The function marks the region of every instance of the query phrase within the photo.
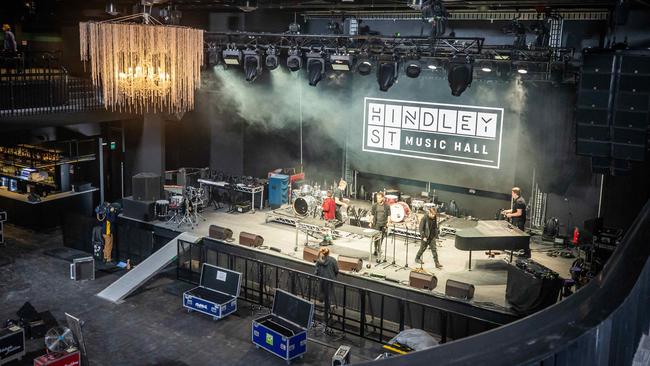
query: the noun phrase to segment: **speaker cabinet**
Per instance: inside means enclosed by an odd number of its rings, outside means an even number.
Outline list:
[[[623,92],[617,93],[615,110],[618,110],[632,112],[647,112],[649,108],[650,102],[648,94],[642,94]]]
[[[608,114],[600,110],[584,109],[580,108],[576,110],[575,117],[576,123],[582,124],[608,126],[609,123],[608,118]]]
[[[303,254],[303,260],[314,263],[317,262],[319,249],[308,247],[304,247]]]
[[[210,225],[209,228],[209,237],[212,238],[220,240],[227,240],[231,239],[233,235],[233,231],[227,228],[222,227],[215,225]]]
[[[602,54],[587,52],[585,52],[583,60],[582,73],[589,73],[608,74],[613,72],[614,55],[610,53]]]
[[[614,116],[614,125],[617,126],[629,128],[644,129],[649,128],[650,124],[648,117],[648,113],[642,112],[634,112],[622,111],[616,110]]]
[[[636,161],[644,161],[646,153],[646,145],[641,145],[623,144],[613,143],[612,156],[614,159]]]
[[[585,124],[580,124],[580,122],[577,126],[577,135],[578,139],[597,140],[601,140],[605,141],[610,139],[610,126],[604,126]]]
[[[606,141],[601,141],[589,140],[577,139],[577,148],[576,152],[580,155],[592,156],[603,157],[611,157],[611,146],[610,142]]]
[[[155,212],[155,201],[149,201],[135,200],[131,197],[127,197],[122,199],[123,211],[124,216],[132,218],[143,221],[152,221],[156,219]]]
[[[339,269],[344,271],[359,272],[362,268],[362,263],[363,263],[362,259],[358,258],[342,256],[338,256],[338,263]]]
[[[612,138],[613,142],[618,143],[624,144],[641,145],[646,145],[648,138],[647,134],[645,130],[632,129],[626,128],[615,127],[613,130],[613,134]]]
[[[160,175],[152,173],[140,173],[133,176],[132,181],[132,191],[134,199],[140,201],[155,201],[161,199],[161,179]]]
[[[259,236],[259,235],[246,232],[241,232],[239,238],[239,244],[251,247],[258,247],[262,245],[264,241],[263,237]]]
[[[473,298],[475,289],[474,285],[453,280],[450,279],[446,281],[445,294],[447,296],[454,297],[468,300]]]
[[[609,91],[600,91],[584,90],[580,90],[578,94],[577,105],[579,108],[588,109],[592,109],[601,110],[605,111],[609,109],[609,99],[610,95]]]
[[[433,290],[437,285],[437,277],[433,274],[415,271],[411,271],[409,277],[409,285],[416,288],[429,290]]]

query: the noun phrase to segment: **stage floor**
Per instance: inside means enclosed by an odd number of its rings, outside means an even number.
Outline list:
[[[431,253],[428,249],[423,256],[423,270],[436,274],[438,285],[432,292],[444,295],[445,283],[449,279],[470,283],[475,285],[474,304],[492,306],[508,311],[509,306],[505,299],[508,260],[510,256],[502,253],[490,259],[483,251],[472,251],[472,271],[468,270],[469,252],[455,249],[453,236],[442,236],[437,251],[443,269],[435,269]],[[234,233],[233,237],[237,240],[240,232],[244,231],[260,235],[264,238],[264,252],[277,256],[290,257],[301,260],[306,239],[310,246],[317,247],[320,240],[312,237],[307,238],[301,231],[298,236],[298,244],[296,248],[296,229],[290,225],[266,221],[269,209],[257,210],[253,213],[227,213],[225,209],[215,210],[211,207],[201,212],[205,219],[192,228],[188,224],[180,225],[158,221],[151,223],[157,226],[182,231],[190,231],[201,236],[208,236],[209,226],[214,224],[231,229]],[[419,241],[404,238],[397,235],[393,243],[393,235],[388,237],[386,263],[376,264],[374,258],[368,262],[370,240],[366,238],[352,237],[344,237],[334,240],[334,245],[328,246],[335,257],[341,255],[364,258],[364,269],[356,275],[379,280],[395,286],[408,286],[410,269],[419,268],[415,263],[415,256],[420,246]],[[550,243],[542,242],[540,237],[531,237],[532,259],[558,273],[563,278],[569,277],[569,268],[575,259],[559,257],[549,257],[546,252],[557,249]],[[388,280],[380,279],[384,275]],[[368,263],[372,268],[365,268]],[[274,247],[278,252],[269,248]]]

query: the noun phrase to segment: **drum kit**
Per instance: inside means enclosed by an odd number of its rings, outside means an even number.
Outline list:
[[[314,186],[308,185],[302,185],[300,188],[292,192],[293,204],[292,203],[294,215],[306,217],[308,216],[319,217],[322,209],[321,207],[323,202],[327,195],[327,191],[322,191],[318,185]]]
[[[174,223],[180,226],[186,223],[193,227],[198,224],[199,219],[206,221],[206,218],[202,216],[200,212],[205,205],[206,200],[204,187],[199,188],[188,186],[184,190],[182,195],[175,194],[170,196],[168,200],[162,200],[156,201],[156,216],[161,221],[165,220],[169,223]]]

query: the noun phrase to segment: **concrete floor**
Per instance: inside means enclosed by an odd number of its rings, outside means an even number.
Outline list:
[[[175,272],[158,275],[124,303],[118,306],[93,295],[117,279],[117,275],[97,272],[97,279],[93,281],[76,282],[69,279],[69,262],[44,254],[46,250],[62,247],[61,231],[38,233],[7,225],[6,229],[7,247],[0,247],[0,264],[7,258],[9,263],[0,266],[0,319],[16,319],[15,312],[28,300],[39,312],[50,311],[59,324],[65,324],[65,311],[85,320],[84,335],[91,365],[284,365],[284,361],[262,350],[256,349],[251,342],[251,320],[262,313],[253,313],[247,303],[240,301],[238,312],[219,322],[197,313],[189,314],[182,309],[180,292],[187,285],[174,280]],[[352,358],[356,362],[371,359],[382,352],[378,343],[351,338],[348,334],[345,339],[325,335],[315,329],[309,332],[308,352],[303,359],[294,361],[296,365],[328,365],[339,344],[345,344],[353,346]],[[45,353],[43,338],[28,341],[28,356],[10,365],[32,365],[32,359]]]
[[[439,284],[434,292],[444,294],[446,280],[450,279],[475,284],[474,303],[479,304],[500,307],[506,312],[509,306],[505,299],[507,276],[507,262],[510,256],[502,253],[494,258],[489,258],[484,251],[474,251],[472,257],[472,271],[468,270],[468,252],[459,250],[454,247],[454,236],[441,237],[437,251],[444,269],[435,269],[431,252],[427,250],[423,256],[424,264],[423,269],[436,275]],[[208,236],[209,226],[213,224],[229,228],[234,232],[233,237],[237,240],[240,231],[244,231],[261,235],[264,239],[265,251],[270,254],[301,259],[306,238],[312,246],[317,246],[320,240],[299,233],[296,247],[296,229],[291,226],[274,222],[266,222],[266,215],[270,209],[258,210],[253,213],[226,213],[224,208],[216,211],[211,206],[202,213],[206,220],[199,220],[198,225],[192,227],[186,224],[181,226],[171,223],[156,222],[156,225],[183,231],[190,231],[201,236]],[[389,266],[393,261],[393,236],[388,237],[386,262],[378,265],[373,261],[364,260],[364,269],[358,275],[365,277],[375,273],[391,279],[390,283],[396,286],[408,286],[409,270],[421,267],[415,264],[415,256],[420,246],[419,242],[409,239],[407,244],[403,237],[397,236],[395,242],[395,265]],[[551,243],[543,243],[539,237],[533,237],[531,241],[532,259],[558,273],[562,277],[568,277],[571,264],[575,259],[547,256],[546,252],[556,249]],[[330,248],[334,256],[343,255],[368,259],[370,242],[366,239],[352,238],[338,238]],[[270,246],[279,249],[280,253],[270,250]],[[410,268],[404,268],[407,259]],[[367,269],[365,264],[370,264],[371,268]]]

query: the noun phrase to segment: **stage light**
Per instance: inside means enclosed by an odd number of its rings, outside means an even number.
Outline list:
[[[276,49],[273,47],[269,47],[266,52],[267,55],[265,59],[265,64],[267,68],[267,69],[272,70],[276,69],[278,66],[278,59],[276,53]]]
[[[330,62],[333,70],[338,71],[351,71],[353,64],[353,59],[351,55],[347,54],[335,54],[330,56]]]
[[[515,67],[518,73],[523,75],[528,73],[528,69],[525,65],[521,64],[516,64]]]
[[[409,61],[406,66],[405,71],[406,75],[411,78],[416,78],[420,75],[421,71],[421,66],[419,61]]]
[[[372,63],[368,60],[364,60],[357,65],[357,70],[359,74],[365,76],[369,75],[372,71]]]
[[[433,59],[428,62],[427,67],[428,69],[434,71],[443,69],[442,68],[442,66],[439,60],[437,59]]]
[[[223,59],[225,64],[230,65],[239,65],[241,64],[242,54],[240,50],[234,47],[234,45],[230,46],[222,52]]]
[[[396,82],[398,75],[399,68],[397,61],[391,61],[387,62],[380,62],[377,73],[377,82],[378,80],[380,90],[386,92]]]
[[[325,62],[324,55],[319,52],[311,52],[307,54],[307,66],[309,85],[315,87],[325,74]]]
[[[465,91],[468,86],[470,86],[473,78],[473,62],[471,58],[465,55],[454,55],[450,61],[448,72],[448,82],[453,96],[460,96]]]
[[[299,49],[293,49],[289,50],[288,56],[287,59],[287,67],[288,67],[290,71],[294,72],[300,70],[302,66],[302,62],[301,53]]]
[[[207,65],[208,67],[212,67],[216,66],[219,62],[219,54],[221,53],[217,47],[214,43],[210,43],[208,46],[207,53]]]
[[[260,75],[262,71],[261,58],[259,54],[256,50],[244,50],[244,68],[246,81],[253,82]]]
[[[490,62],[482,62],[480,68],[482,72],[488,73],[492,72],[494,69],[494,67],[492,63]]]

